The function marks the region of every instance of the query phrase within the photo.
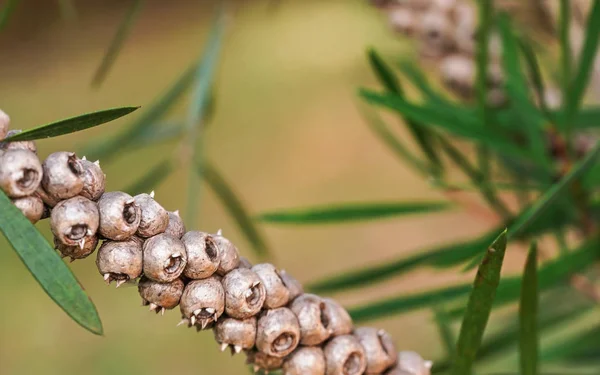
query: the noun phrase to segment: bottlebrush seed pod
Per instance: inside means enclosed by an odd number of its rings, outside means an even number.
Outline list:
[[[175,211],[173,212],[168,212],[168,224],[164,232],[164,233],[173,237],[181,239],[186,231],[185,225],[179,214],[179,211]]]
[[[30,151],[16,149],[14,150],[7,150],[0,155],[0,187],[10,198],[18,198],[28,196],[34,193],[38,187],[42,178],[42,168],[36,155]]]
[[[290,309],[283,307],[271,310],[267,310],[262,314],[258,320],[257,326],[256,347],[262,352],[270,356],[279,357],[283,358],[292,352],[298,346],[300,338],[300,329],[298,319]]]
[[[169,219],[168,212],[158,203],[153,199],[153,192],[151,195],[143,193],[135,196],[134,199],[136,203],[140,208],[141,214],[140,223],[136,233],[139,237],[146,238],[151,237],[164,232],[168,225]]]
[[[323,314],[327,317],[328,323],[328,327],[332,332],[332,336],[337,336],[350,334],[353,329],[353,325],[352,320],[349,314],[339,303],[332,299],[327,298],[323,298],[324,305]]]
[[[246,257],[240,256],[240,263],[238,267],[241,268],[250,269],[254,266],[252,264]]]
[[[96,264],[99,271],[103,276],[105,281],[110,284],[111,281],[116,280],[117,287],[129,280],[133,280],[141,276],[143,263],[142,240],[135,237],[122,241],[105,241],[98,250]]]
[[[165,310],[175,308],[179,303],[185,286],[183,281],[180,279],[175,279],[174,281],[166,283],[161,283],[151,280],[146,277],[142,276],[138,284],[138,291],[143,301],[143,305],[145,306],[149,305],[150,310],[164,315]]]
[[[187,263],[183,273],[187,278],[194,279],[203,279],[211,276],[217,271],[220,260],[220,250],[212,236],[204,232],[195,231],[191,231],[184,234],[181,240],[185,247],[187,254]]]
[[[326,363],[327,375],[360,375],[365,372],[367,363],[364,349],[360,344],[357,338],[351,335],[336,336],[328,342],[324,348],[324,352]]]
[[[284,375],[325,375],[326,371],[326,365],[323,350],[319,347],[299,347],[287,358],[283,364]]]
[[[252,269],[260,278],[266,290],[266,297],[264,305],[266,309],[272,309],[284,306],[288,303],[291,294],[283,282],[276,268],[272,264],[264,263],[262,264],[258,264],[252,267]]]
[[[180,301],[180,307],[183,319],[181,323],[187,323],[191,326],[197,326],[204,330],[210,323],[217,322],[219,317],[223,314],[225,302],[224,290],[220,281],[215,276],[210,278],[199,280],[194,280],[187,284]]]
[[[390,26],[393,30],[402,34],[409,37],[413,35],[415,31],[416,27],[415,23],[416,15],[414,11],[406,7],[394,7],[388,11],[388,17]]]
[[[258,314],[263,306],[266,296],[265,288],[257,274],[248,269],[239,268],[232,271],[222,278],[222,282],[225,292],[225,310],[228,315],[237,319],[245,319]]]
[[[246,363],[253,365],[253,369],[255,373],[262,369],[265,374],[267,374],[271,371],[277,370],[282,367],[284,359],[279,357],[270,356],[264,353],[257,351],[253,350],[247,352],[247,356]]]
[[[61,253],[62,257],[70,257],[71,261],[78,259],[82,259],[87,257],[93,253],[96,250],[99,240],[97,236],[90,237],[86,237],[83,248],[78,245],[72,246],[68,246],[61,242],[58,238],[54,237],[53,239],[55,248]]]
[[[300,327],[301,338],[300,343],[306,346],[312,346],[320,344],[329,338],[332,333],[328,326],[329,322],[328,317],[325,313],[325,304],[321,298],[313,294],[303,294],[292,302],[290,308],[297,317]]]
[[[10,123],[10,118],[5,112],[0,109],[0,140],[4,139],[7,135]]]
[[[42,165],[44,174],[42,180],[42,186],[49,196],[59,200],[71,198],[79,194],[83,188],[83,180],[84,170],[80,160],[76,157],[75,153],[69,152],[55,152],[48,156]]]
[[[411,351],[400,351],[397,356],[397,362],[396,366],[384,374],[387,375],[430,375],[430,371],[432,366],[432,361],[424,360],[418,353]]]
[[[101,197],[105,190],[105,175],[100,167],[99,162],[91,162],[87,160],[80,160],[83,170],[82,181],[83,179],[83,186],[80,195],[81,195],[93,201],[97,201]]]
[[[42,201],[39,197],[35,195],[25,197],[12,199],[13,204],[22,212],[24,216],[28,218],[30,222],[34,224],[41,219],[44,212],[44,205]]]
[[[463,98],[467,98],[473,95],[475,80],[475,72],[476,70],[474,61],[470,58],[464,55],[454,54],[446,57],[441,61],[440,70],[444,83],[457,94]]]
[[[354,334],[358,339],[365,351],[367,364],[366,374],[379,374],[392,366],[396,361],[397,357],[397,353],[391,337],[388,333],[383,330],[369,327],[360,327],[355,330]]]
[[[240,353],[243,349],[247,350],[253,348],[255,344],[257,321],[255,317],[252,317],[242,320],[227,317],[219,320],[216,324],[214,330],[214,335],[217,342],[221,345],[220,347],[221,351],[225,351],[230,345],[232,355]]]
[[[51,213],[50,224],[52,232],[57,239],[63,244],[69,246],[79,246],[84,249],[85,243],[90,238],[96,235],[99,225],[99,212],[96,204],[88,199],[81,196],[78,196],[62,201],[55,206]]]
[[[5,141],[7,142],[0,142],[0,149],[7,151],[8,150],[12,150],[21,149],[30,151],[35,154],[37,154],[37,147],[35,141],[17,141],[11,142]],[[22,132],[22,130],[16,129],[7,131],[6,138],[13,136]]]
[[[289,292],[289,301],[292,301],[296,298],[304,293],[303,287],[302,287],[301,283],[284,270],[279,271],[279,275],[284,284],[287,288]]]
[[[232,270],[237,268],[240,262],[238,250],[233,243],[226,238],[221,235],[220,229],[216,234],[212,236],[219,249],[220,258],[219,265],[217,271],[219,275],[223,276]]]
[[[119,241],[129,238],[135,234],[139,225],[141,217],[140,209],[131,196],[123,192],[107,192],[102,195],[98,202],[98,206],[100,214],[100,222],[99,231],[102,236],[109,239]]]
[[[453,27],[447,14],[438,10],[432,9],[423,14],[420,20],[419,27],[419,35],[423,48],[422,52],[425,56],[432,57],[439,57],[452,49],[453,41]]]
[[[143,248],[143,274],[152,280],[159,282],[170,282],[175,280],[182,274],[187,262],[187,256],[185,247],[182,241],[176,238],[164,234],[160,234],[145,240]]]

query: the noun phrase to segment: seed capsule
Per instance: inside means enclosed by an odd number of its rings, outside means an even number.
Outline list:
[[[219,266],[216,272],[220,275],[223,276],[232,270],[237,268],[240,262],[238,249],[226,238],[221,235],[221,230],[217,234],[212,236],[219,249],[220,257]]]
[[[98,206],[100,214],[100,221],[99,232],[103,237],[114,240],[124,240],[134,235],[140,223],[141,216],[139,207],[131,196],[122,192],[107,192],[102,195],[98,202]]]
[[[448,15],[441,11],[437,10],[430,10],[424,14],[420,21],[419,27],[420,29],[420,38],[423,44],[423,54],[429,57],[438,57],[448,52],[452,48],[453,42],[453,35],[452,31],[453,27],[449,19]]]
[[[49,196],[59,200],[71,198],[79,194],[83,188],[83,180],[84,170],[80,160],[76,157],[75,153],[69,152],[55,152],[46,158],[42,165],[44,174],[42,180],[42,186]]]
[[[105,190],[105,175],[100,167],[99,162],[91,162],[87,160],[79,160],[83,168],[83,176],[82,174],[83,186],[80,195],[81,195],[93,201],[97,201],[101,197]]]
[[[256,334],[257,321],[255,317],[251,317],[247,319],[241,320],[230,318],[229,317],[220,320],[216,323],[214,331],[215,339],[221,346],[221,352],[228,348],[227,347],[231,346],[231,355],[240,353],[244,349],[250,349],[254,347]]]
[[[241,268],[250,269],[254,266],[252,264],[246,257],[240,256],[240,263],[238,267]]]
[[[301,344],[307,346],[312,346],[320,344],[329,338],[332,333],[328,326],[329,322],[328,317],[325,313],[325,303],[320,297],[313,294],[305,294],[295,299],[290,306],[291,309],[297,317],[299,322],[301,335]]]
[[[184,320],[181,322],[187,322],[191,327],[196,325],[204,330],[210,323],[217,322],[219,317],[224,313],[224,290],[220,281],[215,277],[211,277],[203,280],[195,280],[186,285],[180,303],[180,307]]]
[[[191,279],[203,279],[211,276],[217,271],[220,260],[220,252],[218,247],[212,236],[206,233],[197,231],[191,231],[184,234],[181,240],[185,246],[188,258],[186,266],[184,270],[184,275]]]
[[[62,243],[58,238],[54,237],[54,245],[57,250],[61,253],[62,257],[70,257],[71,261],[78,259],[82,259],[87,257],[93,253],[96,249],[99,241],[97,236],[90,237],[86,237],[83,248],[79,245],[72,246],[68,246]]]
[[[143,266],[143,271],[146,276],[152,280],[159,282],[170,282],[176,279],[182,274],[187,262],[187,256],[185,246],[181,240],[163,234],[159,234],[146,240],[143,247],[143,255],[144,259]]]
[[[179,303],[185,286],[183,281],[180,279],[175,279],[174,281],[167,283],[161,283],[151,280],[146,277],[142,276],[138,284],[138,291],[143,300],[143,305],[150,305],[150,310],[155,312],[164,314],[165,310],[175,308]]]
[[[256,345],[259,350],[264,353],[271,356],[283,358],[289,354],[298,346],[300,338],[300,329],[298,321],[293,312],[287,308],[284,307],[265,311],[258,320],[257,328]]]
[[[4,139],[7,135],[10,123],[10,118],[5,112],[0,109],[0,140]]]
[[[354,334],[358,339],[363,348],[365,349],[367,364],[366,374],[379,374],[392,366],[396,361],[397,357],[397,353],[391,337],[388,333],[383,330],[379,330],[375,328],[367,327],[361,327],[356,329]]]
[[[282,367],[284,359],[279,357],[270,356],[264,353],[257,351],[253,350],[247,352],[247,356],[246,363],[253,365],[253,369],[255,373],[262,369],[265,374],[267,374],[271,371],[277,370]]]
[[[62,201],[55,206],[51,213],[50,225],[53,234],[63,244],[69,246],[74,246],[78,245],[83,248],[88,239],[96,235],[99,224],[99,212],[96,204],[88,199],[81,196],[78,196]]]
[[[327,375],[359,375],[364,373],[366,369],[366,357],[364,349],[360,344],[357,338],[351,335],[338,336],[330,340],[325,346],[324,351],[326,362]]]
[[[45,192],[43,188],[40,184],[34,194],[42,199],[45,205],[51,208],[55,207],[60,201],[60,200],[50,197],[47,192]]]
[[[222,282],[225,292],[225,305],[226,313],[230,316],[237,319],[245,319],[258,314],[263,306],[266,296],[265,288],[257,274],[248,269],[235,269],[224,276]]]
[[[151,237],[164,232],[168,225],[169,218],[168,213],[160,204],[156,202],[152,196],[148,194],[140,194],[134,197],[135,202],[140,208],[141,214],[140,223],[136,234],[143,238]]]
[[[457,54],[454,54],[444,58],[441,62],[440,71],[445,84],[457,94],[464,98],[468,98],[473,95],[473,91],[475,82],[475,65],[472,59],[466,56]]]
[[[0,155],[0,187],[10,198],[18,198],[28,196],[34,193],[38,187],[42,178],[42,168],[36,155],[30,151],[13,149],[15,150],[7,150]]]
[[[164,232],[164,233],[173,237],[181,239],[186,231],[185,225],[183,221],[180,216],[178,210],[173,212],[168,212],[168,223],[167,227]]]
[[[142,272],[143,259],[142,246],[142,240],[136,237],[130,239],[125,241],[105,241],[98,250],[96,264],[100,273],[101,273],[108,284],[115,279],[118,287],[125,282],[138,278]]]
[[[276,268],[272,264],[264,263],[262,264],[258,264],[252,267],[252,269],[260,278],[266,290],[266,297],[264,305],[266,309],[272,309],[284,306],[288,303],[291,294],[283,282]]]
[[[454,30],[454,37],[456,45],[459,51],[471,55],[474,53],[476,44],[476,38],[477,18],[476,9],[471,4],[463,3],[459,3],[454,10],[454,17],[456,21],[456,26]]]
[[[13,204],[28,218],[31,223],[35,223],[41,219],[44,212],[44,205],[41,199],[34,195],[25,197],[12,199]]]
[[[283,365],[284,375],[325,375],[326,371],[326,365],[323,350],[319,347],[300,347],[293,352],[285,361]]]
[[[8,150],[14,150],[19,149],[31,151],[32,153],[37,154],[37,147],[35,141],[15,141],[11,142],[5,141],[7,142],[0,142],[0,149],[7,151]],[[16,129],[12,129],[14,130],[9,130],[6,134],[6,138],[13,136],[22,132],[23,131]]]
[[[406,36],[411,36],[414,34],[416,27],[415,23],[416,15],[414,11],[408,8],[404,7],[393,7],[388,13],[389,23],[393,30]]]
[[[296,298],[304,293],[303,287],[302,287],[301,283],[284,270],[281,270],[279,273],[281,279],[288,290],[290,295],[289,300],[292,301]]]
[[[385,373],[385,375],[430,375],[430,371],[432,366],[432,362],[423,359],[418,353],[411,351],[400,351],[397,356],[397,362],[396,366],[392,369]]]
[[[332,336],[337,336],[350,334],[353,329],[353,325],[351,317],[343,307],[333,299],[325,298],[324,297],[323,301],[325,305],[323,312],[328,322],[328,327],[332,332]]]

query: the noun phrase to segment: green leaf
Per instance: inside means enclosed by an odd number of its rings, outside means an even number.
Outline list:
[[[160,163],[151,169],[139,179],[125,189],[123,190],[134,196],[135,195],[143,193],[148,193],[156,189],[162,181],[163,182],[173,171],[173,163],[169,160],[165,160]]]
[[[217,196],[225,208],[234,220],[240,230],[245,236],[260,259],[267,259],[272,257],[271,253],[263,236],[252,220],[242,201],[232,188],[211,163],[205,162],[203,170],[203,179],[209,186]]]
[[[549,121],[554,121],[550,110],[547,105],[545,97],[545,87],[541,71],[536,55],[530,42],[524,38],[520,38],[518,41],[523,56],[527,65],[531,82],[536,92],[536,95],[539,101],[541,110]]]
[[[385,202],[370,202],[368,203],[350,203],[308,208],[287,210],[264,213],[259,215],[258,219],[265,222],[284,224],[333,224],[343,222],[368,220],[438,211],[444,210],[452,206],[448,203],[442,202],[405,203]]]
[[[19,2],[19,0],[7,0],[3,7],[0,10],[0,31],[4,29],[8,23],[9,20],[16,7]]]
[[[412,61],[404,60],[399,63],[399,67],[403,74],[408,78],[412,85],[416,87],[427,100],[438,105],[443,105],[455,109],[457,108],[451,102],[432,87],[423,73],[418,67],[420,62],[416,61]]]
[[[47,294],[76,322],[86,329],[95,334],[102,335],[103,331],[100,319],[94,305],[71,271],[39,232],[12,203],[0,189],[0,229],[20,258]]]
[[[507,241],[507,233],[505,230],[489,248],[485,257],[478,270],[461,327],[460,333],[457,344],[457,348],[451,372],[452,375],[463,375],[470,374],[489,318],[496,293],[500,280],[500,274],[505,253]]]
[[[126,13],[117,30],[102,60],[95,73],[92,81],[92,85],[97,87],[101,85],[110,69],[113,65],[135,21],[143,3],[143,0],[133,0],[130,7]]]
[[[451,358],[454,354],[456,349],[455,346],[456,340],[454,334],[450,325],[451,322],[449,317],[443,307],[438,306],[433,308],[434,313],[434,317],[443,346],[447,357]]]
[[[368,57],[370,64],[378,79],[383,85],[387,91],[402,95],[403,91],[397,78],[390,68],[385,62],[373,48],[369,48],[367,52]]]
[[[94,112],[70,118],[31,129],[22,132],[5,139],[5,141],[19,141],[34,140],[59,136],[72,133],[90,128],[112,121],[128,114],[138,109],[140,107],[122,107]]]
[[[520,338],[520,366],[522,375],[538,375],[538,369],[538,291],[537,268],[537,245],[532,243],[527,260],[521,286],[521,297],[519,306]]]

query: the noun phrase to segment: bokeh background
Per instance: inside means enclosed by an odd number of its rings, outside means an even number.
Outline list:
[[[357,108],[356,88],[376,84],[365,59],[365,49],[372,45],[392,61],[416,54],[411,45],[393,36],[381,16],[364,1],[328,0],[280,1],[274,7],[272,1],[235,2],[217,77],[215,116],[204,133],[207,157],[217,165],[253,213],[282,208],[338,202],[437,200],[445,198],[398,161],[369,131]],[[60,1],[21,1],[5,30],[0,35],[0,107],[12,117],[13,127],[26,128],[99,109],[133,105],[149,106],[201,52],[215,4],[208,1],[147,1],[106,82],[96,90],[89,83],[128,6],[128,1],[74,1],[76,9],[61,8]],[[141,307],[136,287],[108,288],[96,270],[93,257],[72,264],[72,269],[93,299],[103,320],[105,337],[96,337],[76,325],[44,294],[6,242],[0,238],[0,374],[16,374],[245,374],[242,356],[232,358],[218,350],[211,333],[177,328],[178,309],[160,318]],[[449,213],[334,226],[260,226],[276,256],[277,265],[305,282],[365,264],[377,263],[451,240],[466,238],[494,225],[487,215],[477,215],[458,206]],[[416,350],[429,358],[439,358],[443,352],[430,311],[421,311],[376,322],[394,336],[399,348]],[[407,293],[472,278],[459,272],[437,273],[424,269],[376,288],[335,296],[348,306],[367,303],[385,295]],[[144,150],[124,151],[124,156],[102,166],[108,177],[108,190],[124,188],[160,162],[178,146],[173,142]],[[197,213],[200,229],[213,232],[220,228],[252,259],[250,248],[209,189],[202,190],[202,207]],[[79,150],[91,141],[115,134],[139,115],[139,111],[125,118],[89,131],[39,142],[41,158],[57,150]],[[186,170],[179,170],[156,189],[157,198],[167,209],[186,211]],[[506,274],[521,268],[522,253],[510,252]],[[185,119],[187,100],[183,100],[167,118]],[[46,221],[37,226],[48,234]]]

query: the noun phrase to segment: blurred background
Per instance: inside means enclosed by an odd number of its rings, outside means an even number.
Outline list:
[[[368,130],[357,108],[356,88],[375,84],[365,56],[366,47],[373,46],[391,61],[416,54],[412,46],[393,35],[381,15],[364,1],[281,1],[234,2],[216,80],[216,113],[204,135],[206,157],[216,164],[253,213],[283,208],[339,202],[440,200],[445,198],[396,159]],[[113,107],[150,105],[202,51],[214,8],[214,1],[146,1],[117,61],[101,87],[92,89],[90,81],[130,3],[116,0],[71,2],[51,1],[21,1],[0,37],[0,107],[12,117],[12,126],[23,129],[87,112]],[[80,328],[46,296],[5,241],[0,238],[0,374],[212,374],[246,374],[242,357],[219,352],[211,333],[174,327],[179,320],[178,308],[162,317],[149,313],[142,305],[135,287],[108,288],[96,270],[94,256],[72,264],[72,269],[93,299],[103,320],[105,337],[97,337]],[[278,265],[306,283],[360,265],[380,262],[427,247],[478,234],[496,224],[485,215],[478,216],[458,207],[440,214],[334,226],[285,226],[261,225]],[[428,358],[439,358],[443,351],[429,310],[376,322],[395,337],[398,348],[416,350]],[[384,295],[412,292],[471,278],[472,274],[442,273],[423,270],[387,282],[385,288],[367,289],[335,296],[346,306],[366,303]],[[134,152],[103,166],[110,190],[123,189],[160,162],[178,145],[174,142]],[[220,228],[237,244],[243,255],[253,258],[248,245],[211,191],[203,188],[201,209],[197,214],[200,229],[214,232]],[[40,158],[58,150],[81,150],[89,141],[117,133],[142,111],[89,131],[38,142]],[[178,170],[156,189],[157,200],[168,209],[186,211],[186,170]],[[505,273],[521,269],[523,252],[509,252]],[[167,118],[185,119],[187,101],[183,100]],[[46,221],[37,226],[48,234]]]

